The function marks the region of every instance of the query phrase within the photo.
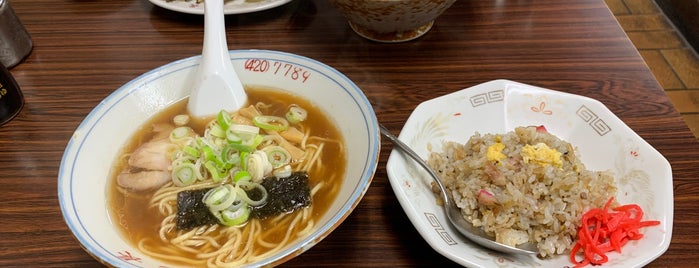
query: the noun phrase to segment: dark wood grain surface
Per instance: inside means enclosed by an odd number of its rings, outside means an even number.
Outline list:
[[[550,1],[459,1],[438,19],[433,29],[421,39],[401,44],[381,44],[368,41],[354,34],[339,14],[324,0],[295,0],[283,6],[262,12],[226,16],[230,49],[268,49],[300,54],[330,65],[348,76],[362,89],[375,109],[379,121],[397,133],[416,105],[425,100],[491,80],[503,78],[598,99],[669,160],[673,168],[675,212],[672,242],[668,251],[651,263],[650,267],[699,267],[699,145],[602,0]],[[157,7],[145,0],[13,0],[11,4],[33,38],[35,46],[30,56],[11,71],[25,93],[26,105],[17,118],[0,128],[0,267],[100,267],[72,236],[62,217],[57,198],[57,176],[63,151],[73,132],[83,119],[101,100],[123,84],[149,70],[176,60],[200,54],[203,35],[203,16],[178,13]],[[288,266],[430,266],[434,267],[455,266],[453,262],[435,252],[419,235],[403,212],[388,182],[385,166],[391,146],[383,144],[380,162],[371,186],[360,204],[339,228],[307,252],[283,265]]]

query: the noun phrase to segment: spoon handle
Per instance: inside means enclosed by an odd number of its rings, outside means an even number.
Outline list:
[[[213,70],[232,69],[230,59],[225,32],[225,21],[223,11],[223,0],[209,0],[204,4],[205,12],[205,22],[204,41],[202,53],[202,63]]]
[[[387,138],[395,145],[397,146],[405,153],[416,162],[422,166],[430,175],[437,184],[441,191],[443,201],[445,207],[449,207],[451,204],[451,198],[448,196],[446,188],[441,181],[439,177],[435,171],[414,151],[406,144],[401,141],[395,136],[383,125],[379,124],[380,132]]]

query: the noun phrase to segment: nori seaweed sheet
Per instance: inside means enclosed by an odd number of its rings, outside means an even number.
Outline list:
[[[291,176],[284,178],[269,177],[264,179],[260,184],[268,191],[268,200],[265,205],[257,207],[253,207],[251,213],[251,217],[264,218],[284,213],[288,213],[300,208],[306,207],[311,204],[311,198],[308,177],[308,173],[303,171],[298,172],[293,172]],[[253,199],[252,193],[248,192],[249,196]]]
[[[269,177],[264,179],[260,184],[268,191],[268,199],[265,205],[251,208],[251,217],[262,219],[284,213],[289,213],[297,209],[311,205],[311,200],[310,189],[307,172],[299,171],[301,172],[293,172],[291,176],[284,178]],[[219,224],[218,219],[214,216],[203,202],[203,197],[211,188],[196,190],[190,190],[179,192],[177,200],[178,210],[176,220],[176,226],[178,230],[186,230],[205,225],[212,224]],[[255,190],[247,191],[248,196],[254,200],[260,199],[260,192]]]
[[[178,230],[186,230],[209,224],[217,224],[218,220],[210,211],[203,201],[203,197],[211,188],[195,190],[190,190],[179,192],[177,198],[177,202],[178,210],[176,218],[176,226]]]

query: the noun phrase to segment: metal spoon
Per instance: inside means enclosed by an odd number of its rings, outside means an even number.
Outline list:
[[[436,173],[424,160],[407,145],[401,141],[386,128],[379,123],[380,132],[402,151],[419,164],[427,171],[439,187],[441,191],[442,198],[444,202],[443,206],[448,219],[457,230],[467,238],[476,243],[484,247],[501,252],[515,254],[536,254],[538,251],[535,245],[528,242],[515,247],[496,242],[493,237],[487,235],[483,230],[475,227],[462,216],[461,211],[456,205],[444,186]]]
[[[188,111],[195,117],[203,117],[217,114],[221,110],[233,111],[237,110],[247,103],[247,97],[242,84],[233,67],[229,53],[226,40],[223,0],[205,0],[204,5],[205,16],[204,31],[204,37],[201,61],[197,71],[197,75],[194,82],[188,104]]]

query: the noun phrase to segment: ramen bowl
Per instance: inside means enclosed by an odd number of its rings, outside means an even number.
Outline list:
[[[176,264],[164,262],[145,253],[123,236],[116,224],[119,220],[111,216],[108,198],[112,166],[124,145],[150,118],[189,95],[189,88],[200,60],[200,55],[176,61],[150,71],[132,80],[115,91],[93,109],[75,131],[64,152],[58,177],[58,192],[60,205],[65,222],[84,249],[97,260],[107,265],[117,267],[177,267]],[[283,91],[301,97],[317,107],[336,127],[344,141],[346,167],[335,198],[311,228],[287,245],[247,265],[252,266],[272,266],[280,264],[302,253],[318,243],[343,222],[358,204],[368,188],[377,166],[380,143],[377,121],[369,102],[360,89],[345,76],[336,70],[322,63],[302,56],[275,51],[253,50],[230,51],[230,59],[245,86],[257,86]]]
[[[359,35],[373,41],[390,43],[403,42],[412,40],[420,37],[427,33],[432,27],[436,18],[437,18],[457,0],[329,0],[348,21],[351,28]]]

